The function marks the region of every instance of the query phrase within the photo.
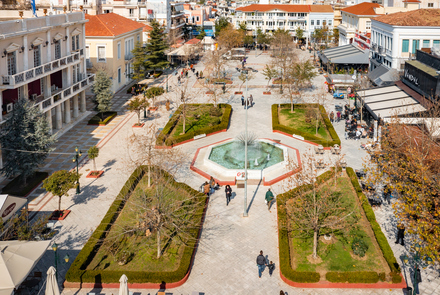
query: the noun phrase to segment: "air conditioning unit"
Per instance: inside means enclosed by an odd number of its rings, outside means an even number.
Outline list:
[[[32,100],[36,100],[37,96],[37,94],[32,94],[31,97]]]
[[[9,103],[8,105],[7,103],[6,109],[7,113],[11,112],[13,109],[13,103]]]

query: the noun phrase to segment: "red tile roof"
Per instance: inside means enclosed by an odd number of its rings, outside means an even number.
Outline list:
[[[149,25],[145,25],[143,29],[144,32],[148,32],[153,30],[153,28]]]
[[[86,14],[84,17],[90,21],[86,23],[86,36],[116,36],[139,29],[144,27],[144,24],[139,23],[114,13],[107,13],[109,14],[92,15]]]
[[[422,1],[416,0],[405,0],[402,2],[415,3],[419,3]]]
[[[194,38],[189,40],[184,44],[187,44],[192,45],[197,44],[201,42],[202,41],[196,38]]]
[[[440,9],[421,9],[412,11],[404,12],[400,12],[381,16],[374,18],[374,20],[391,25],[398,26],[425,26],[440,27]]]
[[[271,11],[276,9],[281,11],[288,12],[306,13],[313,12],[333,12],[333,8],[329,5],[301,5],[279,4],[250,4],[252,5],[237,8],[236,11],[253,12],[257,11],[262,12]]]
[[[341,10],[341,11],[356,15],[377,15],[374,9],[375,8],[381,7],[382,6],[376,3],[362,2],[364,3],[362,3],[355,5],[342,9]]]

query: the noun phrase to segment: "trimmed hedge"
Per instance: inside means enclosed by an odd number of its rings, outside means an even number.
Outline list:
[[[371,207],[366,197],[363,193],[354,170],[350,167],[346,167],[346,171],[351,180],[353,186],[359,199],[366,216],[371,225],[373,231],[377,242],[382,252],[384,257],[388,264],[391,270],[391,277],[393,283],[400,283],[402,279],[400,275],[401,271],[400,267],[389,244],[378,223],[375,216],[374,212]]]
[[[285,226],[287,224],[286,209],[285,204],[290,195],[294,194],[301,189],[313,189],[312,185],[305,185],[307,186],[298,187],[287,192],[277,196],[279,239],[280,263],[280,270],[285,277],[293,282],[306,283],[312,283],[317,282],[321,279],[319,273],[313,272],[299,272],[292,269],[290,255],[289,238],[287,230]],[[348,167],[346,170],[353,186],[361,202],[363,209],[372,228],[383,255],[391,270],[390,275],[393,283],[400,283],[402,279],[400,275],[401,271],[387,240],[375,218],[375,215],[357,180],[356,174],[352,168]],[[364,271],[356,271],[352,272],[326,272],[326,280],[330,282],[367,283],[377,283],[380,279],[384,282],[384,273],[380,273]],[[318,185],[328,180],[334,175],[332,169],[317,177],[316,182]]]
[[[193,254],[201,228],[195,228],[189,233],[194,237],[187,244],[182,255],[180,264],[177,270],[172,272],[154,272],[132,271],[98,270],[87,270],[87,266],[91,263],[98,250],[101,245],[100,241],[105,238],[110,228],[124,206],[126,201],[146,172],[148,166],[140,166],[134,171],[125,184],[99,225],[80,252],[66,274],[66,279],[68,282],[109,283],[118,283],[120,278],[123,273],[129,277],[131,283],[158,283],[167,282],[165,283],[177,282],[183,279],[188,272]],[[204,202],[201,203],[206,204],[206,196],[202,193],[198,192],[187,185],[183,183],[175,182],[172,176],[165,172],[163,172],[167,178],[171,179],[175,187],[180,187],[186,190]],[[201,206],[197,209],[195,214],[201,216],[201,223],[203,212],[206,206]]]
[[[316,272],[309,272],[297,271],[291,268],[291,264],[290,245],[289,240],[289,235],[285,225],[287,224],[286,208],[284,205],[289,197],[291,195],[301,189],[308,189],[309,186],[311,190],[313,185],[308,185],[305,187],[298,187],[285,193],[281,194],[277,196],[278,223],[279,235],[279,244],[280,266],[280,270],[284,277],[294,282],[303,283],[316,283],[320,281],[320,274]],[[330,179],[334,173],[332,171],[328,171],[317,177],[317,183],[319,184]]]
[[[327,272],[326,275],[326,280],[330,282],[338,282],[359,283],[376,283],[379,281],[379,277],[378,273],[371,271],[356,271],[352,272]]]
[[[169,146],[191,139],[195,136],[202,134],[208,134],[223,130],[228,128],[230,118],[232,110],[231,105],[227,104],[218,104],[218,107],[225,108],[223,115],[219,124],[214,126],[210,126],[199,129],[195,131],[191,131],[181,135],[171,137],[170,135],[173,130],[179,121],[183,106],[181,105],[176,111],[165,126],[157,138],[156,145],[160,146],[164,145]],[[193,106],[198,106],[202,104],[187,104]]]
[[[109,111],[111,112],[104,112],[104,118],[106,118],[102,121],[101,122],[101,117],[100,113],[99,113],[94,116],[88,121],[88,125],[93,125],[106,124],[110,122],[111,120],[117,116],[117,112]]]
[[[304,132],[294,128],[283,125],[279,123],[278,112],[278,104],[274,104],[272,107],[272,129],[280,131],[289,134],[294,134],[302,136],[306,140],[319,144],[323,145],[324,147],[328,147],[332,146],[336,144],[341,145],[341,142],[334,128],[329,119],[325,109],[322,105],[318,105],[322,118],[329,133],[332,139],[331,141],[326,141],[323,139]],[[295,104],[295,108],[302,108],[306,106],[305,104]],[[281,107],[290,107],[290,104],[280,104]],[[318,104],[310,104],[316,106]]]

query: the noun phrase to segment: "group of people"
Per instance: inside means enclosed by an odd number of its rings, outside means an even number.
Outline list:
[[[241,97],[242,107],[243,105],[246,110],[246,107],[252,107],[253,105],[253,97],[251,93],[250,95],[246,100],[245,97],[242,95]]]
[[[271,260],[268,264],[266,258],[263,254],[263,251],[260,251],[260,253],[257,257],[256,261],[258,269],[259,278],[261,278],[263,271],[264,273],[265,267],[268,267],[269,271],[269,274],[271,277],[275,268],[275,265]]]

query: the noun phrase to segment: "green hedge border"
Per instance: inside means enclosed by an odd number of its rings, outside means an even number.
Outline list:
[[[190,234],[194,237],[185,248],[181,260],[181,262],[177,270],[173,272],[154,272],[132,271],[96,270],[87,270],[86,268],[93,259],[100,246],[99,241],[104,238],[118,216],[120,211],[124,206],[127,199],[144,175],[148,166],[139,166],[131,175],[117,196],[99,225],[93,233],[72,264],[66,274],[66,280],[69,282],[92,283],[118,283],[120,278],[123,273],[129,277],[131,283],[160,283],[164,282],[169,283],[177,282],[183,279],[186,275],[190,267],[192,257],[201,228],[194,228]],[[187,184],[176,182],[172,176],[165,172],[163,173],[173,182],[175,187],[181,187],[200,199],[204,205],[207,200],[205,195],[191,188]],[[197,209],[196,214],[201,216],[201,223],[203,220],[203,214],[205,205]]]
[[[206,127],[174,137],[170,137],[170,134],[178,122],[178,120],[182,111],[182,105],[178,108],[158,136],[156,142],[156,146],[171,146],[178,143],[191,139],[198,135],[204,134],[208,134],[224,130],[228,128],[232,109],[231,105],[227,104],[218,104],[218,107],[225,108],[221,121],[218,125]],[[214,105],[212,104],[186,104],[189,106]]]
[[[341,145],[341,141],[329,119],[325,109],[322,105],[314,104],[295,104],[295,108],[303,108],[307,106],[307,105],[318,106],[327,129],[332,139],[331,141],[325,141],[320,138],[301,131],[297,129],[283,125],[279,123],[278,110],[278,105],[281,107],[290,107],[290,104],[274,104],[272,107],[272,129],[280,131],[289,134],[289,135],[294,134],[302,136],[306,140],[310,141],[314,143],[323,145],[324,147],[328,147],[332,146],[336,144]]]
[[[110,112],[105,112],[105,114],[110,114],[109,116],[102,121],[101,120],[99,113],[94,116],[88,121],[88,125],[104,125],[108,124],[111,120],[117,116],[117,112],[113,111],[108,111]]]
[[[280,271],[286,279],[299,283],[317,283],[320,279],[319,273],[315,272],[302,272],[293,270],[291,266],[291,262],[288,232],[284,225],[287,223],[286,211],[285,204],[289,195],[301,189],[313,188],[310,184],[305,187],[299,187],[277,196],[278,221],[279,235]],[[384,257],[388,264],[391,270],[390,276],[393,283],[400,283],[402,280],[400,268],[388,242],[379,225],[375,219],[374,213],[358,182],[356,175],[353,169],[349,167],[345,169],[359,198],[363,209],[374,233],[375,237]],[[378,273],[365,271],[356,271],[352,272],[326,272],[326,280],[330,282],[369,283],[376,283],[384,277],[382,272]],[[317,184],[320,184],[330,179],[334,175],[334,171],[330,170],[317,177]]]
[[[389,244],[376,219],[374,212],[371,207],[366,196],[363,193],[354,170],[350,167],[347,167],[346,170],[358,197],[367,218],[370,223],[375,236],[377,242],[379,246],[382,251],[383,255],[389,266],[391,270],[391,277],[393,283],[400,283],[402,279],[400,275],[401,271],[400,267]]]

